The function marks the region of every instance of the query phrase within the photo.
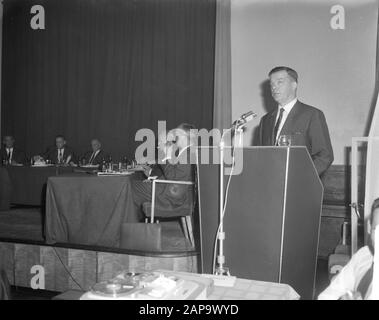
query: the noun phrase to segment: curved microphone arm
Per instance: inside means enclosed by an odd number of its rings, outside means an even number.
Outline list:
[[[242,115],[241,116],[241,117],[233,122],[231,127],[224,131],[221,137],[220,144],[220,146],[224,147],[224,138],[225,134],[233,130],[235,131],[239,131],[243,129],[247,123],[254,119],[256,116],[257,118],[257,114],[252,111],[250,111]]]

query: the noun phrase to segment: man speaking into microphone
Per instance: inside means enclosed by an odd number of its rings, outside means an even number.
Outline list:
[[[285,135],[290,136],[291,141],[291,145],[300,146],[306,146],[313,161],[319,175],[322,175],[329,167],[333,161],[334,157],[327,124],[325,117],[322,111],[314,107],[304,104],[297,99],[297,93],[298,75],[296,71],[288,67],[282,66],[273,68],[269,73],[271,93],[273,98],[278,104],[277,108],[263,116],[259,125],[258,140],[260,146],[277,146],[280,135]]]

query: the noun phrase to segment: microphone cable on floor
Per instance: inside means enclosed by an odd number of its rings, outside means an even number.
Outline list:
[[[68,269],[68,268],[62,260],[59,254],[58,253],[57,249],[54,247],[52,247],[56,255],[60,261],[65,270],[74,283],[83,291],[87,291],[79,284],[78,280],[77,282],[76,280]]]

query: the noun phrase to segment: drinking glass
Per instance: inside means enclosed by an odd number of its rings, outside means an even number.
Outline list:
[[[280,135],[278,139],[278,146],[291,146],[291,136],[289,135]]]

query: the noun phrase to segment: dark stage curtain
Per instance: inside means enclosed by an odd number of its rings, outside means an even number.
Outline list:
[[[2,95],[2,133],[15,134],[18,145],[30,155],[40,153],[53,143],[56,134],[65,134],[69,144],[78,154],[89,148],[89,139],[96,136],[102,141],[105,149],[116,157],[123,155],[132,156],[138,143],[134,141],[136,131],[141,128],[148,128],[157,131],[157,120],[166,120],[169,129],[181,122],[190,122],[203,129],[212,127],[213,107],[215,16],[215,0],[15,0],[4,0]],[[30,8],[35,4],[45,7],[46,30],[32,30],[30,26]]]

